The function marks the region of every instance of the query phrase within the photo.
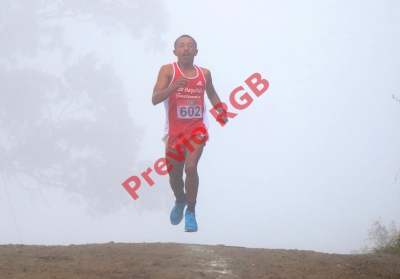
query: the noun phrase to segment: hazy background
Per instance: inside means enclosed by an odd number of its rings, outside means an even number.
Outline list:
[[[332,253],[347,253],[364,245],[372,220],[380,217],[387,226],[392,219],[400,224],[400,181],[394,182],[400,165],[400,104],[392,96],[400,98],[400,3],[396,1],[306,1],[250,1],[227,4],[223,1],[81,1],[22,1],[0,0],[0,179],[0,244],[14,243],[56,245],[114,242],[171,242],[230,245],[263,248],[304,249]],[[175,61],[172,51],[175,38],[187,33],[197,40],[199,52],[194,63],[211,70],[215,87],[222,100],[229,103],[229,93],[238,86],[245,86],[244,80],[257,71],[270,82],[270,88],[244,111],[234,111],[239,115],[222,128],[210,118],[210,137],[199,165],[200,186],[196,210],[199,232],[191,234],[184,233],[183,223],[173,227],[168,220],[174,199],[166,177],[154,175],[155,185],[150,187],[144,182],[138,191],[139,199],[134,201],[120,184],[131,175],[139,175],[164,154],[164,147],[161,139],[165,118],[164,107],[151,105],[151,96],[160,66]]]

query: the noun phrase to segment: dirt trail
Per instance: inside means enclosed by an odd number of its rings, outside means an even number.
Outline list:
[[[349,255],[327,254],[310,251],[288,250],[257,249],[237,247],[165,243],[144,243],[140,244],[108,243],[82,245],[56,246],[0,245],[0,278],[120,278],[131,279],[135,278],[164,279],[171,278],[175,279],[186,278],[190,279],[203,278],[324,278],[400,278],[400,256],[369,254],[371,255]]]

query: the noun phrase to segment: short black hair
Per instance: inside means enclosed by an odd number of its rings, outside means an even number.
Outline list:
[[[187,37],[193,40],[195,44],[196,50],[197,48],[197,43],[194,38],[188,35],[182,35],[176,39],[174,45],[174,49],[176,49],[177,45],[179,39],[183,37]]]

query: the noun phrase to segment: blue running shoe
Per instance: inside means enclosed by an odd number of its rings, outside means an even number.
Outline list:
[[[186,210],[185,215],[185,232],[197,232],[198,230],[197,222],[196,221],[195,217],[195,213],[192,212],[188,210]]]
[[[183,217],[183,212],[185,207],[187,203],[186,200],[183,204],[175,202],[175,205],[171,212],[170,217],[171,224],[176,225],[177,225],[182,221]]]

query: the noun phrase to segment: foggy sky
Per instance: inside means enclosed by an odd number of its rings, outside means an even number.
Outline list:
[[[263,248],[304,249],[330,253],[346,253],[366,245],[367,231],[373,220],[381,217],[386,226],[394,219],[400,227],[400,182],[395,180],[400,164],[400,104],[392,96],[400,97],[400,54],[400,18],[400,4],[394,1],[338,1],[331,3],[320,1],[250,1],[228,5],[222,1],[187,2],[178,0],[159,2],[156,9],[150,4],[132,18],[115,13],[105,22],[75,20],[71,18],[56,19],[64,31],[53,32],[54,48],[36,49],[28,34],[19,36],[11,50],[28,49],[6,56],[5,40],[21,29],[2,29],[0,67],[1,73],[13,73],[8,81],[18,74],[22,77],[10,91],[1,90],[1,100],[11,105],[1,107],[1,154],[6,154],[12,143],[5,138],[11,132],[25,148],[0,160],[22,244],[66,245],[70,244],[116,242],[171,242],[230,245]],[[155,185],[150,188],[144,181],[138,191],[139,199],[134,201],[120,184],[131,175],[139,175],[164,155],[163,132],[165,117],[164,107],[151,105],[151,96],[160,66],[176,61],[172,53],[173,43],[181,34],[189,34],[197,40],[199,52],[194,64],[210,69],[217,93],[238,116],[222,128],[210,116],[210,136],[199,164],[200,185],[196,209],[199,232],[192,234],[183,233],[183,224],[172,226],[168,217],[175,201],[166,177],[154,175]],[[229,94],[240,85],[251,93],[243,81],[256,71],[269,81],[269,89],[252,103],[247,109],[238,112],[229,103]],[[0,227],[0,244],[20,243],[4,184],[0,176],[0,209],[3,218]],[[47,167],[66,164],[70,173],[54,178],[61,186],[38,185],[34,179],[19,174],[20,185],[12,172],[17,157],[36,174],[52,175]],[[65,126],[58,118],[63,107],[78,92],[90,92],[79,104],[91,104],[80,114],[72,114],[78,126]],[[41,139],[49,131],[33,121],[29,130],[24,123],[38,114],[41,122],[59,128]],[[73,152],[46,159],[53,145],[59,148],[71,146]],[[44,112],[45,100],[53,112],[51,117]],[[22,74],[34,70],[39,76],[28,78]],[[119,19],[127,25],[111,26],[112,22]],[[80,159],[80,165],[65,163]],[[58,34],[63,34],[63,41],[58,43]],[[56,101],[50,96],[61,96]]]

